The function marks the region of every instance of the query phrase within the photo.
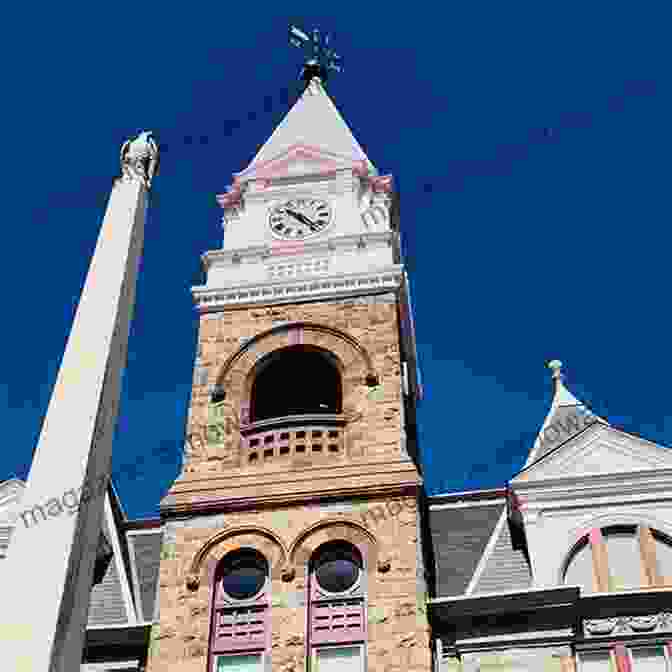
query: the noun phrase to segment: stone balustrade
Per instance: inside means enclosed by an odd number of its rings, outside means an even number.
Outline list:
[[[262,465],[271,461],[277,462],[283,460],[293,461],[298,458],[342,457],[344,453],[344,430],[345,420],[342,415],[322,414],[306,414],[259,421],[241,427],[242,445],[242,463],[248,466]]]

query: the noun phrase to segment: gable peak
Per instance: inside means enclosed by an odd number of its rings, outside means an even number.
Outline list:
[[[325,153],[342,157],[355,164],[359,165],[364,162],[370,173],[377,174],[374,167],[355,138],[350,129],[326,91],[321,79],[315,76],[311,78],[302,94],[254,157],[248,167],[238,175],[245,174],[284,155],[292,148],[298,146],[305,146],[317,149]]]

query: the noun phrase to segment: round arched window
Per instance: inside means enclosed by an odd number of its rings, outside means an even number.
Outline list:
[[[664,586],[669,584],[672,578],[672,546],[669,539],[658,531],[642,525],[618,524],[595,529],[594,538],[587,535],[576,545],[571,554],[565,571],[564,580],[566,585],[579,585],[585,593],[589,593],[609,590],[617,592],[642,588]]]
[[[338,542],[328,543],[320,550],[314,565],[314,574],[320,588],[331,593],[341,593],[351,588],[358,581],[362,567],[361,559],[355,549]]]
[[[268,573],[268,566],[264,557],[258,552],[252,549],[241,549],[230,554],[225,558],[221,576],[221,582],[224,593],[235,600],[251,599],[263,589]]]

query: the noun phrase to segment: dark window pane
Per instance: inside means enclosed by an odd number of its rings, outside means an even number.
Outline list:
[[[225,593],[235,599],[248,599],[257,594],[264,586],[267,570],[265,561],[261,555],[253,551],[242,551],[233,554],[225,563],[222,575],[222,586]]]
[[[315,565],[315,576],[320,587],[329,592],[338,593],[345,591],[352,587],[359,577],[361,563],[355,553],[347,547],[339,543],[330,544],[320,552]]]

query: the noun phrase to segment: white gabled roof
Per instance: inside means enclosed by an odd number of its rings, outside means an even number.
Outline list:
[[[375,168],[364,152],[336,107],[325,90],[319,78],[313,78],[303,93],[258,152],[244,173],[284,154],[295,145],[300,145],[318,148],[327,153],[356,161],[364,161],[375,175]]]

